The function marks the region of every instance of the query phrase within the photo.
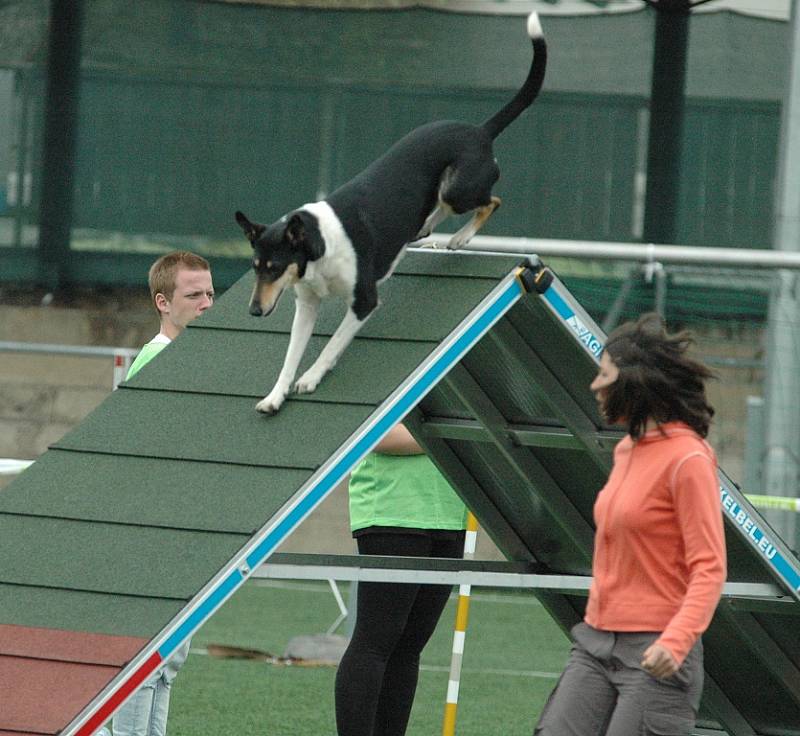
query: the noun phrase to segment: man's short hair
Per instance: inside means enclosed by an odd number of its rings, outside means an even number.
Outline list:
[[[177,272],[181,269],[203,271],[210,271],[210,266],[207,260],[201,256],[188,251],[174,251],[158,258],[150,268],[148,277],[151,299],[156,310],[160,314],[155,302],[155,298],[158,293],[163,294],[168,300],[172,299],[174,292]]]

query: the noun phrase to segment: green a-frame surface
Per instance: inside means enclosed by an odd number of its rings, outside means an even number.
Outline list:
[[[526,291],[515,256],[411,252],[382,290],[383,305],[313,395],[292,398],[276,417],[262,418],[252,408],[278,372],[288,340],[293,305],[287,296],[271,318],[256,320],[246,315],[251,276],[245,276],[177,341],[50,450],[0,496],[4,564],[0,568],[0,666],[24,684],[30,678],[29,702],[0,715],[0,733],[91,733],[136,686],[237,589],[395,421],[403,417],[508,558],[557,581],[536,593],[565,628],[580,619],[586,584],[564,585],[564,579],[583,580],[590,570],[593,498],[605,479],[617,433],[602,425],[587,389],[605,338],[557,279],[542,293]],[[800,734],[800,647],[794,635],[800,584],[797,561],[722,473],[720,498],[726,514],[730,577],[736,591],[725,595],[706,638],[706,685],[699,733]],[[343,306],[326,302],[306,361],[312,360],[341,317]],[[46,703],[42,688],[55,680],[52,664],[71,691]]]

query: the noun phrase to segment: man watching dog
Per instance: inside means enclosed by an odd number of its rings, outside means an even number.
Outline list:
[[[188,324],[213,305],[214,291],[209,263],[202,257],[187,251],[174,251],[158,258],[150,268],[148,280],[152,300],[160,321],[160,329],[157,335],[143,347],[128,371],[127,380],[133,376],[183,331]],[[134,696],[123,705],[113,718],[113,736],[165,736],[171,685],[188,655],[190,644],[188,639],[166,663],[163,668],[148,679]],[[99,731],[99,736],[111,736],[106,727]]]
[[[160,332],[144,346],[130,368],[127,376],[128,380],[134,375],[159,352],[182,332],[185,327],[213,304],[214,292],[209,263],[204,258],[188,251],[176,251],[162,256],[151,266],[148,279],[152,300],[160,320]]]

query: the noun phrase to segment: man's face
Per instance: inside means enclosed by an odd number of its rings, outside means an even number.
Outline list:
[[[185,327],[213,304],[214,294],[212,279],[210,271],[204,270],[197,270],[179,269],[176,274],[174,291],[171,299],[167,299],[162,293],[157,296],[157,305],[162,316],[162,322],[172,337],[177,336]]]

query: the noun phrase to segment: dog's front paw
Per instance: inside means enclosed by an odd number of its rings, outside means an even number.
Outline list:
[[[281,391],[273,390],[270,394],[256,404],[256,410],[261,413],[271,415],[278,412],[285,400],[286,394]]]
[[[306,372],[295,382],[295,391],[299,394],[311,393],[317,388],[324,374],[324,371],[315,370],[313,367]]]
[[[447,250],[457,250],[465,246],[470,241],[474,234],[475,233],[464,233],[458,232],[450,239],[446,246]]]

